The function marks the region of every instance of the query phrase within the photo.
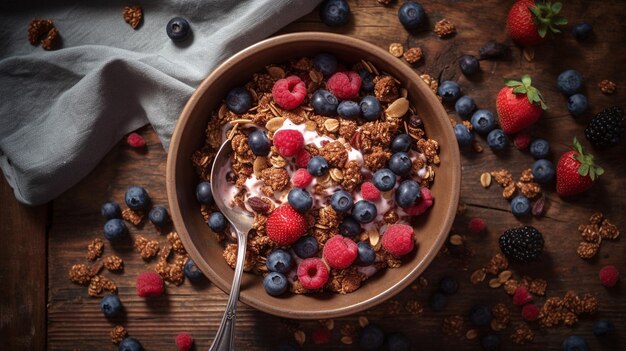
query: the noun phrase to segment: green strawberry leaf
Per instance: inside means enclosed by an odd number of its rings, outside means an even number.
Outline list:
[[[530,87],[532,82],[531,77],[527,74],[523,76],[522,77],[522,82],[524,86],[529,87]]]
[[[546,35],[548,30],[548,26],[544,24],[541,24],[538,29],[538,33],[541,38],[544,38]]]
[[[589,172],[589,177],[590,177],[592,181],[594,181],[596,177],[596,171],[594,167],[590,167]]]
[[[505,85],[511,87],[515,87],[524,85],[522,84],[524,83],[515,80],[507,79],[505,77],[504,81]]]
[[[527,93],[526,87],[520,86],[513,89],[512,92],[516,94],[523,94]]]
[[[589,172],[589,165],[585,164],[583,164],[579,167],[578,172],[582,177],[587,176]]]
[[[568,24],[568,20],[564,17],[560,16],[555,16],[552,22],[553,24],[558,25],[564,25]]]
[[[595,173],[599,176],[604,174],[604,169],[602,167],[598,166],[596,166],[595,169]]]
[[[555,3],[551,5],[551,9],[554,14],[556,14],[560,12],[562,8],[562,4],[559,2],[555,2]]]
[[[575,151],[577,151],[578,154],[581,155],[583,154],[583,150],[581,145],[576,136],[575,138],[574,136],[573,143]]]

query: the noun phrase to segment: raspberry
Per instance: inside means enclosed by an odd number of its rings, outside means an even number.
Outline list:
[[[401,256],[407,254],[413,250],[414,246],[413,228],[411,226],[403,224],[390,224],[387,228],[382,237],[382,247],[388,252],[395,256]]]
[[[468,230],[473,234],[478,234],[484,231],[486,227],[486,225],[485,221],[481,218],[472,218],[468,224]]]
[[[535,305],[531,303],[525,305],[522,309],[522,317],[527,321],[532,321],[536,320],[539,316],[540,311],[539,310],[536,305]]]
[[[361,193],[364,199],[367,200],[372,201],[376,201],[380,198],[381,194],[379,190],[375,187],[373,183],[369,182],[363,182],[361,186]]]
[[[312,337],[314,344],[326,344],[330,342],[330,332],[327,328],[323,327],[320,327],[313,331],[312,336]]]
[[[298,278],[303,288],[308,289],[320,289],[326,284],[329,275],[328,268],[324,262],[320,258],[315,257],[302,260],[299,265],[297,271]]]
[[[193,338],[190,334],[186,333],[180,333],[176,336],[175,341],[176,345],[179,351],[189,351],[191,348],[193,344]]]
[[[532,301],[532,297],[526,288],[522,286],[519,286],[515,291],[513,298],[513,304],[518,306],[522,306]]]
[[[603,286],[608,287],[614,287],[617,283],[619,279],[619,272],[615,266],[611,265],[607,265],[602,268],[599,272],[599,277],[601,282]]]
[[[428,210],[432,205],[434,200],[431,191],[425,187],[420,188],[421,200],[420,202],[408,208],[403,210],[409,215],[414,216],[422,214]]]
[[[301,237],[305,233],[308,228],[308,223],[306,217],[296,211],[288,204],[284,204],[274,210],[268,217],[266,223],[266,234],[270,239],[279,245],[291,245]]]
[[[298,76],[293,75],[276,81],[272,89],[272,95],[277,104],[284,109],[289,110],[297,108],[304,101],[307,92],[305,84]]]
[[[301,133],[296,130],[283,129],[285,130],[280,130],[274,134],[273,141],[279,152],[282,156],[289,157],[293,156],[303,147],[304,143],[304,138]]]
[[[305,188],[312,182],[313,178],[313,176],[305,169],[307,168],[300,168],[294,172],[291,179],[292,184],[296,187],[301,188]]]
[[[362,80],[360,76],[355,72],[350,71],[348,72],[338,72],[334,74],[329,78],[327,82],[327,86],[328,90],[332,92],[337,98],[342,99],[349,99],[356,98],[360,90]]]
[[[310,153],[306,150],[304,149],[300,149],[295,155],[295,162],[298,167],[302,168],[306,168],[311,157]]]
[[[358,248],[356,244],[352,239],[339,235],[335,235],[325,243],[323,250],[323,257],[330,267],[338,269],[343,269],[349,267],[354,262],[358,255]]]
[[[133,132],[134,133],[129,134],[127,138],[127,144],[132,147],[137,148],[144,147],[146,143],[144,139],[138,134]]]
[[[165,290],[163,280],[159,274],[155,272],[142,272],[137,276],[136,283],[136,289],[138,296],[143,297],[161,296]]]
[[[524,150],[528,148],[530,144],[531,140],[530,136],[524,133],[520,133],[515,136],[515,137],[513,142],[516,148],[520,150]]]

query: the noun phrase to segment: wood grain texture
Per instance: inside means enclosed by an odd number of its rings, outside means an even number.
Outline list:
[[[579,241],[578,224],[586,222],[592,212],[599,210],[625,231],[626,186],[624,182],[626,142],[606,152],[596,151],[597,161],[607,170],[602,180],[588,193],[566,200],[560,199],[551,188],[547,193],[549,206],[545,217],[520,221],[514,218],[497,185],[485,190],[478,185],[481,172],[502,168],[510,169],[516,177],[533,163],[532,157],[511,147],[506,153],[495,155],[486,146],[484,139],[478,138],[486,149],[482,154],[464,153],[462,162],[463,176],[461,199],[467,206],[467,212],[456,219],[453,232],[463,234],[473,255],[461,261],[442,254],[423,274],[431,284],[416,293],[408,288],[389,302],[360,314],[336,320],[331,342],[325,349],[357,349],[354,345],[341,344],[339,330],[345,323],[358,327],[357,317],[365,316],[388,332],[403,332],[410,336],[414,349],[475,350],[480,348],[478,341],[446,336],[441,332],[442,318],[457,314],[466,316],[472,304],[504,302],[511,310],[512,325],[500,333],[506,350],[559,350],[563,338],[573,333],[585,336],[593,350],[620,350],[626,348],[626,303],[623,281],[617,289],[607,290],[598,283],[597,272],[604,264],[613,264],[626,271],[623,240],[603,243],[599,255],[591,261],[583,261],[575,254]],[[414,68],[438,78],[456,80],[481,108],[495,110],[495,95],[502,85],[502,77],[517,77],[529,72],[551,107],[530,131],[533,136],[547,138],[551,143],[553,161],[567,149],[575,135],[584,141],[583,128],[592,115],[608,105],[626,105],[625,41],[626,25],[619,16],[626,8],[622,1],[571,1],[564,5],[564,13],[573,23],[584,18],[594,23],[596,36],[591,42],[577,43],[567,31],[559,40],[538,48],[533,62],[524,61],[520,49],[511,44],[503,29],[510,1],[422,1],[432,25],[439,19],[446,18],[456,24],[458,33],[450,39],[441,40],[431,32],[409,33],[400,26],[396,16],[399,1],[385,8],[372,0],[350,1],[353,17],[349,25],[338,29],[331,29],[321,24],[315,11],[280,32],[320,30],[337,32],[363,39],[385,48],[393,42],[422,47],[426,58]],[[186,281],[181,287],[168,287],[166,295],[155,300],[138,299],[134,291],[134,279],[139,272],[152,269],[156,262],[144,263],[128,244],[113,248],[106,246],[105,255],[115,252],[125,260],[125,271],[121,274],[102,273],[116,281],[126,312],[123,319],[108,322],[99,311],[99,298],[89,298],[86,288],[72,284],[66,275],[73,263],[85,262],[86,245],[95,237],[101,237],[103,221],[99,214],[100,205],[109,198],[122,203],[125,190],[132,185],[145,186],[156,204],[165,205],[165,154],[154,132],[145,127],[141,132],[149,143],[144,152],[131,149],[121,142],[86,179],[56,200],[48,243],[48,348],[54,350],[112,350],[116,348],[109,340],[109,331],[116,322],[125,325],[131,335],[140,339],[147,350],[174,349],[174,336],[183,331],[193,333],[198,351],[208,348],[219,323],[227,296],[211,284],[196,287]],[[583,318],[575,326],[546,329],[533,328],[536,332],[535,342],[525,346],[512,345],[509,336],[522,317],[502,289],[491,289],[486,284],[470,285],[469,276],[473,270],[485,265],[497,251],[497,238],[506,228],[528,222],[541,230],[546,240],[546,253],[540,263],[511,266],[517,277],[525,274],[548,281],[547,296],[562,296],[568,290],[594,294],[600,302],[600,312],[594,318]],[[306,350],[321,349],[311,342],[311,332],[320,325],[316,322],[287,321],[261,313],[242,305],[238,322],[237,343],[239,350],[271,350],[280,340],[292,338],[292,328],[299,327],[307,333]],[[556,90],[555,82],[557,74],[568,67],[582,71],[586,81],[585,91],[590,101],[590,113],[576,121],[567,113],[566,98]],[[474,54],[489,39],[506,42],[512,47],[512,59],[503,61],[481,61],[482,73],[471,81],[461,74],[456,61],[464,53]],[[460,293],[451,297],[445,311],[435,313],[427,307],[429,297],[436,289],[436,282],[445,275],[452,275],[461,281]],[[591,334],[591,324],[598,317],[612,319],[618,328],[618,337],[602,344]],[[470,218],[477,216],[488,220],[488,233],[477,236],[466,234],[465,228]],[[131,228],[131,236],[140,234],[163,243],[166,239],[148,223],[141,228]],[[611,79],[619,85],[613,96],[602,95],[596,86],[601,79]],[[410,314],[404,307],[408,301],[417,301],[425,307],[420,317]],[[397,303],[400,307],[398,315],[391,313]]]

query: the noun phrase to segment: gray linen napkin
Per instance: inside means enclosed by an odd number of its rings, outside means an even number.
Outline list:
[[[236,52],[270,35],[290,22],[309,12],[318,4],[320,0],[215,0],[193,1],[160,0],[135,3],[112,1],[71,1],[37,8],[20,2],[22,8],[0,4],[0,98],[0,167],[19,201],[31,205],[48,202],[75,184],[92,170],[102,158],[125,134],[148,123],[153,126],[166,150],[178,116],[194,89],[215,66]],[[32,18],[52,19],[62,38],[61,48],[55,51],[45,51],[39,46],[32,46],[27,39],[27,28]],[[175,15],[189,19],[194,36],[181,44],[173,43],[166,35],[165,25]],[[139,4],[144,12],[143,22],[135,31],[122,18],[123,6]]]

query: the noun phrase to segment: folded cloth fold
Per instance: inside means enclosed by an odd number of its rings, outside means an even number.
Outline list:
[[[74,1],[48,4],[43,8],[22,3],[0,6],[0,81],[0,166],[18,201],[32,206],[52,200],[86,176],[124,135],[148,123],[153,126],[166,150],[180,111],[198,84],[218,64],[238,51],[270,35],[313,9],[320,0],[253,0],[151,1],[141,5],[145,17],[136,30],[123,21],[122,12],[123,6],[135,4],[105,1]],[[32,46],[27,39],[27,28],[32,18],[51,19],[59,32],[61,40],[58,50],[45,51],[39,46]],[[192,35],[183,42],[175,43],[167,37],[165,28],[169,20],[176,16],[185,17],[191,25]]]

